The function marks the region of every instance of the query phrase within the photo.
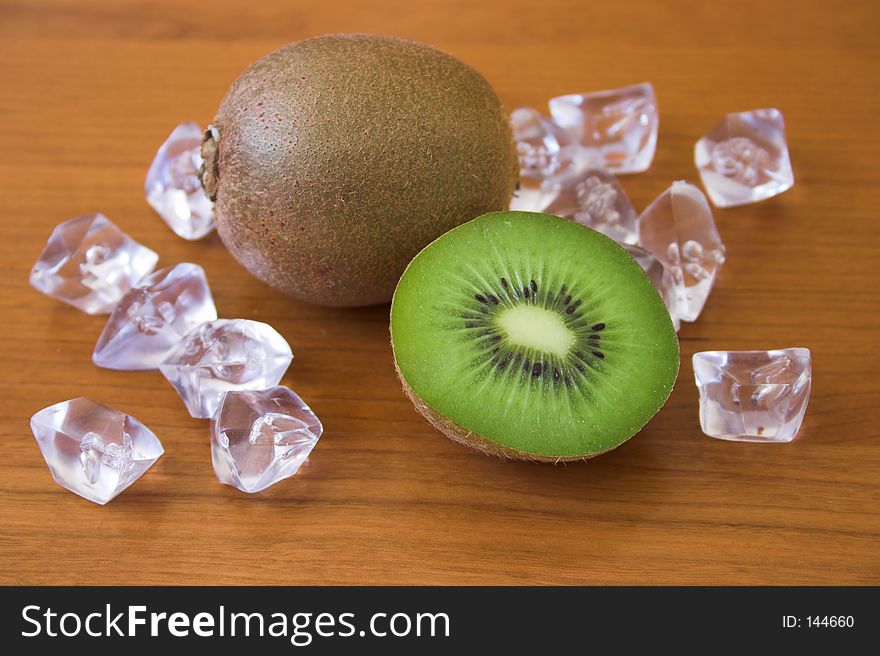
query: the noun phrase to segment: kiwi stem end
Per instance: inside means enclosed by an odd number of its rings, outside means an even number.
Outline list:
[[[201,156],[203,160],[198,173],[199,179],[206,194],[212,202],[216,201],[219,178],[219,131],[215,126],[211,125],[206,129],[201,146]]]

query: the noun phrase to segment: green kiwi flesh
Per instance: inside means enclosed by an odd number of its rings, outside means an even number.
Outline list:
[[[639,431],[667,400],[679,370],[679,344],[669,314],[654,286],[633,258],[609,238],[584,226],[550,215],[521,212],[492,212],[456,228],[427,245],[410,263],[395,290],[391,310],[391,340],[397,370],[406,392],[421,413],[448,437],[491,454],[514,458],[549,461],[586,459],[617,447]]]

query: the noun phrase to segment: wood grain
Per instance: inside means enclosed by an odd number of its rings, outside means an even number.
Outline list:
[[[189,584],[880,583],[880,493],[878,239],[880,5],[873,1],[829,2],[589,2],[511,0],[506,2],[212,2],[197,8],[179,3],[3,0],[0,4],[0,271],[3,280],[0,394],[0,584]],[[287,42],[325,32],[386,32],[429,42],[464,59],[487,75],[508,107],[542,104],[553,95],[653,81],[662,114],[658,155],[649,172],[621,180],[639,210],[675,179],[694,179],[692,144],[725,112],[777,105],[786,119],[797,183],[791,191],[766,203],[715,212],[729,257],[701,319],[681,329],[682,373],[669,403],[641,434],[616,451],[584,464],[555,467],[496,461],[446,441],[413,411],[395,378],[388,341],[387,307],[339,311],[292,302],[253,279],[230,258],[216,237],[192,244],[174,237],[143,201],[143,178],[156,147],[181,119],[209,122],[227,86],[248,63]],[[160,252],[163,264],[192,260],[206,267],[222,316],[267,320],[291,341],[297,357],[285,380],[314,407],[327,431],[301,474],[255,498],[218,484],[211,469],[206,421],[192,420],[160,374],[103,371],[90,364],[90,352],[104,322],[44,297],[27,286],[28,271],[56,222],[99,209],[137,239]],[[726,443],[701,436],[690,357],[696,350],[790,347],[812,348],[815,378],[811,404],[799,440],[784,446]],[[27,426],[30,415],[51,403],[85,394],[139,417],[161,437],[167,453],[145,477],[105,508],[91,504],[54,485]]]

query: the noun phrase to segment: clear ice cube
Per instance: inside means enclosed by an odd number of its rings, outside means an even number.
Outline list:
[[[518,151],[520,166],[519,186],[511,202],[511,210],[542,212],[555,196],[560,184],[592,163],[588,152],[573,141],[571,136],[554,123],[532,108],[519,108],[512,113],[511,122]]]
[[[217,318],[217,313],[204,271],[198,264],[182,263],[170,268],[161,269],[143,279],[120,300],[110,317],[95,346],[92,359],[97,366],[119,370],[156,369],[174,346],[194,327]]]
[[[673,273],[668,269],[649,251],[639,246],[633,245],[624,245],[625,250],[630,254],[643,269],[656,287],[668,310],[675,330],[680,331],[680,319],[677,308],[677,299],[678,293]]]
[[[692,358],[696,382],[700,395],[700,418],[702,431],[708,436],[729,440],[753,442],[789,442],[794,439],[801,425],[808,404],[811,387],[811,353],[806,347],[764,351],[716,351],[696,353]]]
[[[582,146],[593,154],[596,164],[618,174],[643,172],[649,168],[655,154],[659,121],[656,97],[651,83],[642,83],[617,89],[585,94],[571,94],[554,98],[549,101],[550,113],[556,124],[568,132]]]
[[[537,110],[530,108],[517,108],[511,115],[511,122],[519,158],[521,174],[526,177],[545,178],[552,176],[564,168],[564,161],[560,161],[560,154],[570,141],[567,135],[556,125],[542,116]]]
[[[212,418],[224,393],[231,391],[246,391],[267,389],[278,384],[293,359],[293,355],[289,345],[280,334],[267,324],[243,319],[220,319],[204,323],[191,330],[168,354],[159,367],[161,371],[178,392],[191,415],[197,418]]]
[[[702,192],[695,186],[686,182],[677,181],[648,206],[639,218],[639,245],[648,250],[672,273],[677,289],[676,305],[680,318],[685,321],[695,321],[704,307],[718,272],[725,259],[725,250],[713,218],[710,206]]]
[[[142,423],[130,416],[83,397],[55,404],[34,414],[30,421],[31,428],[44,458],[55,481],[72,492],[98,504],[105,504],[133,483],[150,468],[163,453],[163,448],[157,437]]]
[[[208,198],[201,185],[198,174],[202,161],[200,151],[203,131],[195,122],[184,122],[177,126],[159,149],[149,169],[145,183],[145,193],[148,202],[171,229],[180,237],[190,240],[198,240],[210,233],[215,227],[213,204]]]
[[[310,408],[292,391],[286,387],[278,386],[264,390],[239,392],[235,391],[225,394],[211,423],[211,443],[213,467],[219,481],[249,493],[258,492],[295,474],[306,460],[322,433],[322,425]]]
[[[602,232],[622,243],[635,243],[637,236],[635,210],[614,175],[604,169],[596,167],[598,160],[591,151],[574,142],[569,134],[532,108],[519,108],[512,113],[511,120],[520,158],[520,184],[510,206],[512,210],[543,212],[569,218]]]
[[[695,147],[695,162],[710,199],[716,207],[731,207],[760,201],[782,193],[794,185],[794,178],[786,142],[783,116],[779,110],[772,108],[728,114],[705,136],[698,141]]]
[[[569,218],[603,233],[622,244],[635,244],[638,238],[637,214],[623,189],[614,175],[603,169],[587,169],[563,179],[545,196],[549,202],[538,211]]]
[[[154,268],[159,257],[156,253],[133,240],[102,214],[95,213],[68,220],[56,226],[30,274],[30,284],[40,292],[69,304],[89,314],[108,314],[127,291]]]

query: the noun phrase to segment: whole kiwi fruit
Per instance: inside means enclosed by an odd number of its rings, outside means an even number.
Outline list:
[[[356,306],[389,302],[400,275],[418,251],[444,232],[481,214],[507,208],[518,178],[518,160],[507,115],[490,85],[478,72],[448,54],[419,43],[386,36],[350,34],[321,36],[279,48],[247,68],[230,87],[202,144],[202,183],[214,203],[219,235],[233,256],[257,278],[297,299],[330,306]]]

